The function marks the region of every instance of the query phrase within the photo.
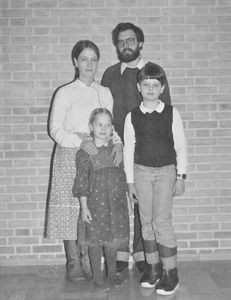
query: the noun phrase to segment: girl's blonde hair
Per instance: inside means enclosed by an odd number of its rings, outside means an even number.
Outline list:
[[[91,124],[92,125],[95,120],[97,115],[105,113],[106,114],[110,117],[112,125],[113,123],[113,118],[112,114],[108,109],[104,108],[95,108],[97,109],[93,110],[90,116],[89,120],[89,124]]]

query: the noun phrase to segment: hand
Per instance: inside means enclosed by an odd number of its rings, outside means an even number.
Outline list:
[[[123,157],[123,145],[121,143],[117,143],[113,145],[112,154],[111,154],[112,156],[115,155],[114,164],[117,168],[119,166],[122,161]]]
[[[87,206],[86,208],[82,208],[82,220],[90,224],[92,220],[91,214]]]
[[[80,148],[86,152],[90,155],[94,155],[98,153],[98,151],[96,145],[95,146],[94,142],[87,140],[83,140],[81,144],[80,143]]]
[[[132,203],[138,203],[138,196],[134,183],[128,183],[128,195],[131,202]]]
[[[184,193],[185,189],[185,180],[181,178],[177,178],[175,183],[173,192],[173,196],[180,196]]]

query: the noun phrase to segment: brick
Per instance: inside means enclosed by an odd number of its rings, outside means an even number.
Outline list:
[[[30,232],[30,230],[28,229],[16,229],[15,232],[16,236],[29,236]]]
[[[13,216],[13,212],[8,212],[4,211],[6,212],[0,212],[0,219],[3,220],[8,220],[13,219],[14,215]]]
[[[220,246],[221,247],[226,248],[231,248],[231,241],[227,240],[222,241],[224,240],[222,240],[219,242]],[[228,253],[228,249],[226,250]],[[224,248],[223,252],[225,250]]]
[[[5,246],[7,247],[0,246],[0,254],[12,254],[16,251],[14,251],[14,247],[7,246],[9,247]]]
[[[218,248],[218,241],[214,240],[213,241],[207,240],[203,240],[199,241],[194,241],[190,242],[190,247],[193,248]]]
[[[30,217],[30,213],[29,212],[21,211],[16,211],[15,214],[15,219],[29,219]]]
[[[195,224],[190,224],[190,230],[201,232],[199,231],[211,231],[218,230],[219,228],[219,224],[215,223],[197,223]]]
[[[221,206],[220,208],[220,212],[223,213],[230,213],[231,211],[231,206]]]
[[[20,254],[31,253],[31,247],[29,246],[17,246],[16,249],[16,253]]]
[[[0,246],[8,244],[7,243],[7,239],[5,238],[0,238]]]
[[[11,228],[36,228],[38,224],[38,221],[36,220],[12,220],[14,221],[9,221],[8,223],[8,227]]]
[[[222,224],[221,225],[221,230],[231,230],[231,223],[224,223]]]
[[[38,244],[38,238],[36,237],[10,237],[9,240],[9,245],[19,245],[23,244],[21,245],[28,244]]]
[[[6,237],[11,236],[13,236],[13,230],[9,229],[0,229],[0,235],[1,237],[6,236]]]
[[[16,210],[14,211],[23,210],[28,211],[32,210],[36,210],[36,207],[37,209],[36,203],[25,203],[21,202],[19,203],[8,203],[7,205],[7,209],[10,210]]]
[[[201,240],[206,240],[204,239],[208,240],[212,240],[214,238],[213,233],[214,232],[198,232],[198,239]],[[201,252],[202,254],[202,251]]]
[[[6,189],[8,193],[31,193],[35,192],[36,188],[37,187],[31,186],[8,186],[7,189]]]
[[[15,143],[14,146],[14,150],[28,150],[29,146],[28,144],[23,142],[22,143],[18,142],[20,143]]]
[[[179,234],[179,232],[175,235],[177,235],[177,239],[182,240],[189,240],[196,239],[197,237],[197,233],[193,232],[180,232]]]
[[[199,214],[204,214],[208,213],[206,214],[212,213],[210,214],[216,213],[218,212],[218,208],[216,207],[205,206],[203,207],[189,207],[189,214],[196,214],[201,215]]]
[[[35,152],[33,151],[8,151],[10,152],[6,152],[6,158],[12,158],[10,159],[19,158],[34,158],[35,156]]]
[[[204,1],[196,0],[187,0],[186,2],[188,6],[213,6],[217,3],[216,2],[215,0],[202,0]]]
[[[221,239],[230,239],[231,237],[231,231],[221,231],[219,232],[214,232],[214,238]]]
[[[45,246],[34,246],[32,247],[33,251],[33,253],[51,253],[62,252],[62,246],[60,245],[47,245]]]
[[[28,7],[35,8],[53,8],[57,7],[57,1],[55,0],[42,0],[36,1],[38,0],[33,0],[28,3]]]

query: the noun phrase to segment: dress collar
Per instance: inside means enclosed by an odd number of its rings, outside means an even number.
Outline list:
[[[140,70],[145,64],[146,63],[142,57],[141,57],[139,61],[135,67],[132,68],[138,68]],[[123,74],[123,73],[127,67],[130,68],[131,68],[127,63],[123,62],[121,64],[121,74]]]
[[[153,113],[151,112],[155,111],[159,113],[161,113],[163,110],[165,106],[165,104],[160,100],[159,99],[159,103],[155,109],[149,109],[144,106],[143,101],[142,101],[140,105],[140,110],[143,111],[141,112],[145,114],[148,113]]]

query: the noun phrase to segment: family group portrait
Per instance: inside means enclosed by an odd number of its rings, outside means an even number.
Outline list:
[[[1,24],[0,110],[1,114],[0,189],[0,300],[62,300],[66,299],[97,300],[231,300],[231,102],[231,2],[224,0],[123,0],[3,0],[0,4]]]

